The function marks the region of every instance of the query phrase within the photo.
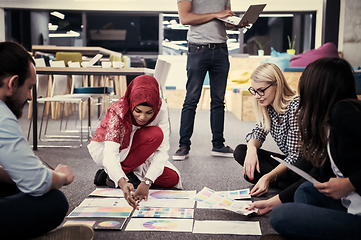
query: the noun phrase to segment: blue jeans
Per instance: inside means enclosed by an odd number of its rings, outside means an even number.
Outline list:
[[[190,149],[191,142],[190,139],[193,133],[194,123],[197,105],[201,95],[203,84],[207,71],[209,72],[210,84],[211,107],[210,120],[212,135],[212,145],[216,148],[223,148],[225,140],[223,136],[224,124],[224,99],[228,76],[229,66],[228,50],[226,46],[219,48],[211,49],[205,46],[200,46],[189,44],[188,48],[187,67],[187,76],[188,78],[186,86],[187,91],[182,110],[180,128],[180,138],[179,145]]]
[[[5,196],[2,194],[0,198],[0,229],[1,239],[27,239],[40,236],[58,227],[62,222],[67,213],[69,205],[64,195],[60,190],[54,189],[42,196],[34,197],[21,192],[15,187],[2,186],[0,188],[2,192],[7,187],[6,191],[12,195]]]
[[[297,190],[294,197],[295,202],[282,204],[273,209],[270,216],[270,222],[273,228],[280,234],[293,239],[313,239],[317,240],[324,239],[333,239],[337,240],[342,239],[361,239],[361,216],[347,213],[347,209],[341,205],[340,200],[335,200],[321,193],[309,182],[304,182]]]

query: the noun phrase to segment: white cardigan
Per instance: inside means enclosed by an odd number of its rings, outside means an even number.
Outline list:
[[[166,103],[163,100],[161,108],[156,118],[147,126],[157,126],[163,130],[163,141],[157,150],[141,165],[133,170],[134,174],[143,182],[146,177],[154,182],[163,172],[164,167],[167,167],[177,172],[179,178],[179,182],[175,187],[182,189],[181,179],[179,171],[168,161],[169,157],[168,153],[169,147],[169,138],[170,130],[169,132],[168,112]],[[129,153],[134,134],[140,127],[132,125],[131,137],[129,146],[119,152],[120,144],[110,141],[99,142],[93,141],[90,142],[87,147],[91,156],[97,165],[104,167],[110,178],[114,182],[117,188],[119,179],[123,177],[127,180],[128,179],[119,164],[125,160]]]

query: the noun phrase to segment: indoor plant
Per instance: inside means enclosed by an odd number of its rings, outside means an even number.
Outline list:
[[[295,48],[296,34],[294,37],[292,43],[290,37],[288,34],[287,38],[288,38],[289,49],[287,49],[287,53],[294,55],[295,55],[295,51],[294,46]]]
[[[264,51],[262,43],[259,41],[255,40],[256,43],[259,49],[258,50],[258,56],[264,56]]]

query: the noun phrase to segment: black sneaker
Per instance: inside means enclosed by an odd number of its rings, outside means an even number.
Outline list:
[[[128,179],[128,182],[133,184],[134,188],[137,188],[138,186],[141,182],[136,175],[132,172],[131,172],[127,174],[126,175]],[[115,184],[114,181],[111,180],[107,174],[106,181],[106,185],[111,188],[115,188]],[[119,189],[119,186],[118,187]]]
[[[224,147],[218,149],[213,147],[212,150],[212,156],[227,157],[233,158],[234,157],[233,153],[233,149],[232,148],[228,146],[224,146]]]
[[[114,181],[113,181],[108,177],[110,176],[107,176],[106,181],[106,185],[110,188],[115,188],[115,185]],[[118,187],[119,189],[119,186]]]
[[[134,188],[137,188],[138,186],[141,182],[138,178],[134,173],[132,170],[130,173],[126,174],[127,178],[128,178],[128,182],[133,184]]]
[[[97,186],[105,186],[106,184],[106,180],[108,175],[107,174],[104,169],[99,169],[96,173],[94,179],[94,184]]]
[[[179,147],[179,148],[173,156],[172,159],[175,160],[185,160],[183,159],[188,158],[189,154],[189,150],[187,148],[183,147]]]

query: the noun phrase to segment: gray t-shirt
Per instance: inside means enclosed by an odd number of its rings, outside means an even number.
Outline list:
[[[206,23],[200,25],[190,26],[190,29],[188,30],[187,37],[188,42],[196,44],[221,43],[225,43],[227,41],[227,37],[226,30],[224,22],[216,19],[214,19]],[[224,10],[228,7],[230,7],[230,0],[177,0],[177,2],[184,1],[188,1],[192,2],[192,13],[199,14],[218,12]]]

